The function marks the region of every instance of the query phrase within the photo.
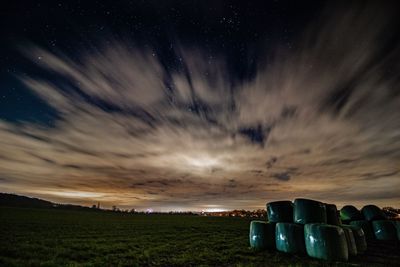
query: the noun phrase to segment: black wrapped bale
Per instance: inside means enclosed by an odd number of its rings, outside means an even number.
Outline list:
[[[376,239],[381,240],[397,240],[397,233],[395,224],[391,221],[387,220],[379,220],[377,221],[373,221],[372,224],[374,232]]]
[[[365,205],[361,210],[365,220],[371,221],[378,220],[386,220],[387,218],[384,212],[378,207],[374,205]]]
[[[357,249],[357,254],[362,254],[366,251],[367,247],[366,237],[365,236],[364,232],[360,226],[350,225],[342,225],[342,228],[348,228],[352,230],[353,234]]]
[[[252,221],[250,225],[249,239],[251,247],[257,250],[271,249],[275,249],[275,223],[273,223],[262,221]]]
[[[348,261],[348,250],[346,238],[343,229],[337,226],[317,223],[315,224],[306,224],[304,228],[305,241],[307,254],[311,257],[331,261]]]
[[[337,209],[336,205],[332,204],[325,204],[326,208],[326,210],[327,224],[336,225],[340,225],[341,223],[339,218]]]
[[[354,221],[350,222],[350,225],[357,226],[361,227],[365,235],[367,241],[370,240],[374,240],[375,238],[375,237],[371,222],[364,220],[356,220],[358,221]]]
[[[348,252],[349,255],[356,256],[357,254],[357,248],[355,240],[353,233],[353,231],[349,228],[341,226],[345,234],[347,244]]]
[[[276,246],[277,250],[288,253],[299,254],[304,254],[306,253],[304,237],[304,226],[302,225],[291,223],[276,223]]]
[[[360,211],[355,207],[351,205],[345,205],[340,211],[340,216],[341,220],[345,223],[356,220],[362,220],[364,219]]]
[[[266,207],[267,209],[267,213],[268,221],[273,222],[293,222],[293,203],[290,201],[274,201],[276,202],[271,202],[267,203]]]
[[[297,223],[303,224],[312,223],[326,223],[327,221],[326,209],[325,205],[321,202],[313,200],[307,199],[303,199],[299,198],[294,200],[294,222]]]

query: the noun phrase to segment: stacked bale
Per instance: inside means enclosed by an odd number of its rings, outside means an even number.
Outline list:
[[[293,203],[290,201],[274,201],[276,202],[271,202],[266,204],[268,221],[273,222],[293,222]]]
[[[344,225],[340,226],[343,228],[347,228],[352,230],[353,235],[355,242],[357,250],[357,254],[361,254],[365,252],[367,248],[367,244],[366,239],[364,232],[360,226],[350,225]]]
[[[366,239],[369,240],[377,239],[382,240],[392,239],[393,231],[392,225],[390,223],[378,222],[375,223],[375,221],[382,221],[387,220],[385,213],[378,207],[374,205],[367,205],[362,208],[361,212],[353,206],[347,205],[342,208],[340,212],[341,219],[348,224],[361,227],[363,229]]]
[[[380,240],[398,240],[396,226],[394,222],[388,220],[383,210],[378,207],[374,205],[365,205],[361,210],[365,220],[369,222],[372,226],[373,235],[375,239]]]
[[[336,205],[324,203],[315,200],[299,198],[292,201],[278,201],[267,203],[266,207],[268,221],[251,221],[249,238],[251,247],[257,249],[276,249],[283,252],[288,253],[302,254],[306,253],[311,257],[333,261],[347,261],[350,256],[364,253],[367,249],[367,241],[375,238],[379,240],[400,240],[400,222],[389,221],[382,210],[378,207],[374,205],[368,205],[362,208],[361,212],[355,207],[350,205],[344,206],[338,213]],[[342,224],[341,220],[350,224]]]
[[[255,249],[259,250],[266,249],[276,249],[276,240],[275,236],[276,232],[276,223],[283,222],[293,222],[293,205],[291,201],[277,201],[273,202],[267,203],[267,214],[268,222],[260,221],[252,221],[250,225],[250,232],[249,236],[250,242],[250,246]]]
[[[304,231],[306,248],[307,254],[312,257],[332,261],[348,261],[348,250],[346,238],[343,229],[337,226],[318,223],[311,223],[305,225]]]
[[[374,205],[365,205],[361,210],[362,213],[365,219],[365,220],[369,221],[380,220],[386,220],[387,218],[383,211],[378,207]]]
[[[394,223],[394,222],[387,220],[377,220],[372,222],[372,224],[374,232],[376,239],[381,240],[397,240],[397,234],[396,227]]]
[[[359,220],[363,220],[363,217],[360,211],[355,207],[351,205],[347,205],[343,207],[342,208],[340,211],[340,217],[343,223],[347,224],[352,221]]]
[[[250,246],[256,250],[271,249],[275,248],[275,223],[271,223],[263,221],[252,221],[250,225],[250,232],[249,234]]]
[[[348,253],[349,253],[345,234],[343,230],[337,226],[340,222],[337,213],[337,209],[335,205],[327,204],[318,201],[307,199],[295,199],[294,204],[294,222],[304,224],[304,240],[307,254],[311,257],[328,260],[348,260]],[[351,253],[356,253],[356,248],[354,238],[351,233],[348,233],[349,243],[352,244]],[[328,225],[327,223],[336,224],[334,225]]]
[[[294,200],[294,222],[302,224],[313,223],[326,223],[327,221],[326,207],[323,203],[318,201],[307,199],[298,198]]]
[[[306,251],[305,247],[304,236],[304,226],[302,225],[291,223],[282,223],[276,223],[276,247],[279,251],[288,253],[301,254],[305,254]]]
[[[341,225],[341,223],[340,219],[338,215],[338,211],[336,205],[333,204],[329,204],[325,203],[326,211],[327,223],[333,225]]]
[[[355,220],[357,221],[352,221],[351,220],[350,225],[354,226],[361,227],[364,233],[365,237],[367,241],[372,240],[375,238],[375,237],[371,222],[364,220]]]
[[[353,256],[357,255],[357,249],[356,242],[354,237],[353,232],[350,228],[344,227],[342,225],[341,229],[342,228],[345,234],[347,244],[348,254]]]

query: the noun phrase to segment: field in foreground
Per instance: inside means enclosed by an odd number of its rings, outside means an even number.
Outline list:
[[[176,215],[148,215],[124,214],[89,211],[78,211],[38,209],[8,208],[0,207],[0,266],[163,266],[314,266],[329,265],[352,266],[400,266],[400,246],[398,242],[374,242],[369,248],[365,255],[352,257],[348,263],[329,264],[302,256],[297,256],[271,251],[254,252],[249,248],[248,237],[249,219],[224,217],[207,217]]]

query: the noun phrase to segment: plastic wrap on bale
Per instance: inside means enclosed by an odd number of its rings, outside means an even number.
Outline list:
[[[305,241],[307,254],[311,257],[331,261],[348,261],[348,250],[347,243],[344,230],[337,226],[317,223],[315,224],[306,224],[304,228]]]
[[[326,211],[327,223],[333,225],[339,225],[341,224],[340,219],[338,215],[338,211],[336,205],[332,204],[329,204],[325,203],[326,209]]]
[[[288,253],[299,254],[305,254],[306,252],[305,248],[304,235],[304,226],[302,225],[291,223],[276,223],[276,246],[277,250]]]
[[[354,221],[350,222],[350,225],[357,226],[361,227],[364,233],[365,237],[367,241],[376,239],[375,238],[375,237],[371,222],[370,221],[362,220],[356,220],[358,221]]]
[[[307,199],[303,199],[299,198],[294,200],[294,222],[297,223],[303,224],[312,223],[326,223],[327,221],[326,209],[325,205],[321,202],[313,200]]]
[[[364,218],[359,210],[355,207],[351,205],[347,205],[343,207],[342,208],[340,211],[340,217],[342,221],[347,222],[348,222],[356,220],[363,220]]]
[[[273,222],[293,222],[293,203],[290,201],[274,201],[276,202],[271,202],[267,203],[266,207],[267,209],[267,213],[268,221]]]
[[[397,234],[396,227],[394,223],[394,222],[387,220],[376,220],[378,221],[373,221],[372,224],[376,240],[387,240],[385,241],[392,240],[397,240]]]
[[[353,234],[357,249],[357,254],[361,254],[365,252],[367,249],[367,244],[365,235],[363,230],[360,226],[350,225],[341,225],[342,228],[347,228],[352,230]]]
[[[252,221],[250,224],[250,229],[249,236],[250,246],[256,250],[273,249],[275,248],[275,223],[273,223],[262,221]]]
[[[355,240],[353,233],[353,232],[351,229],[344,227],[341,226],[345,234],[347,244],[348,252],[349,255],[356,256],[358,252],[357,253],[357,248]]]
[[[365,220],[371,221],[378,220],[386,220],[387,218],[384,212],[378,207],[374,205],[365,205],[361,210]]]

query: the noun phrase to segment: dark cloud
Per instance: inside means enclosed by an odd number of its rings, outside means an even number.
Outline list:
[[[238,187],[238,182],[237,184],[236,180],[232,179],[230,179],[227,184],[225,188],[226,190],[226,188],[230,189]]]
[[[249,139],[252,143],[258,144],[262,146],[264,146],[265,143],[267,138],[270,131],[270,128],[262,129],[264,128],[260,125],[257,125],[259,126],[246,128],[239,129],[239,133],[243,135]]]
[[[268,169],[270,168],[277,162],[278,158],[274,156],[273,156],[266,162],[267,168]]]
[[[400,172],[400,170],[395,170],[397,171],[380,172],[374,173],[366,173],[361,175],[361,177],[365,180],[377,180],[381,178],[390,177],[398,175]]]
[[[281,181],[289,181],[291,177],[291,176],[290,172],[285,172],[281,173],[277,173],[272,175],[272,177],[273,177]]]
[[[61,165],[66,168],[79,169],[83,169],[85,168],[78,165],[71,164],[67,164],[65,165]]]
[[[332,159],[320,163],[321,165],[326,166],[338,166],[343,164],[344,165],[351,164],[356,162],[360,159]]]

